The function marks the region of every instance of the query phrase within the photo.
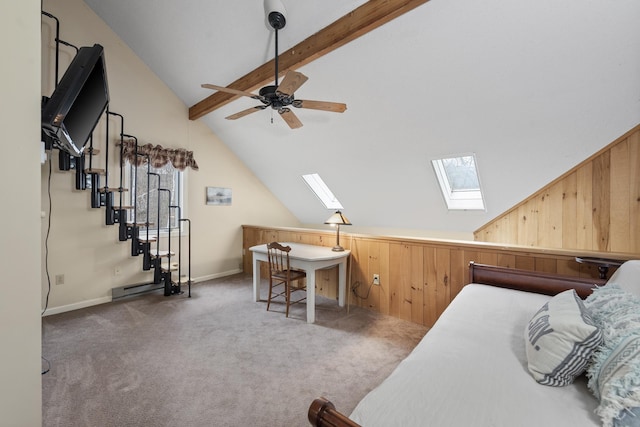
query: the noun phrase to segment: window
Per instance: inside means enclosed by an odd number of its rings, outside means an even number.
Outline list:
[[[432,164],[441,188],[446,203],[449,210],[484,210],[485,207],[480,185],[478,172],[474,155],[466,155],[462,156],[432,160]]]
[[[135,167],[129,163],[129,169],[131,204],[134,205],[133,196],[137,198],[136,203],[135,222],[142,223],[147,221],[152,224],[149,229],[150,232],[156,232],[160,224],[160,232],[168,232],[170,220],[172,230],[181,225],[178,221],[180,214],[184,219],[185,215],[183,209],[182,190],[183,172],[176,170],[170,162],[164,166],[157,168],[152,167],[148,169],[147,164]],[[158,215],[158,195],[160,195],[159,216]],[[170,209],[168,205],[180,207],[180,211],[174,207]],[[129,219],[133,221],[133,210]],[[148,171],[152,174],[147,178]],[[157,191],[159,186],[161,190]],[[168,200],[171,195],[171,201]]]
[[[316,172],[312,174],[301,175],[302,177],[310,188],[314,193],[320,200],[327,209],[336,209],[340,210],[344,208],[334,195],[321,178]]]

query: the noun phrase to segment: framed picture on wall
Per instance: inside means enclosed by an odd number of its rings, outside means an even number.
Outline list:
[[[214,187],[206,187],[206,205],[230,206],[232,203],[232,188]]]

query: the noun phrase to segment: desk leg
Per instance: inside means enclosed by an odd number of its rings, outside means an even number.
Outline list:
[[[258,302],[260,299],[260,264],[258,260],[254,254],[253,261],[253,291],[254,301]]]
[[[339,262],[339,289],[338,302],[340,307],[344,307],[345,303],[346,291],[346,261]]]
[[[307,323],[315,323],[315,283],[316,269],[307,269],[307,281],[306,285],[307,291],[306,299],[307,307]]]

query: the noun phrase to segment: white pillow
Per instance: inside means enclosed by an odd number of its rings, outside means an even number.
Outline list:
[[[544,385],[557,386],[563,386],[572,383],[577,376],[584,372],[594,351],[602,341],[602,335],[591,319],[582,301],[573,289],[558,294],[548,301],[533,317],[524,331],[526,352],[528,363],[528,369],[536,381]]]
[[[635,295],[640,296],[640,260],[630,260],[623,263],[613,274],[607,282],[607,284],[615,284],[625,291]]]

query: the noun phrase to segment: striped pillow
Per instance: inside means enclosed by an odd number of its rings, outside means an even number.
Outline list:
[[[602,343],[602,336],[599,328],[594,325],[583,303],[574,290],[567,290],[553,297],[535,314],[525,329],[525,345],[529,371],[536,381],[544,385],[557,386],[564,386],[572,383],[577,376],[584,372],[594,351]]]

